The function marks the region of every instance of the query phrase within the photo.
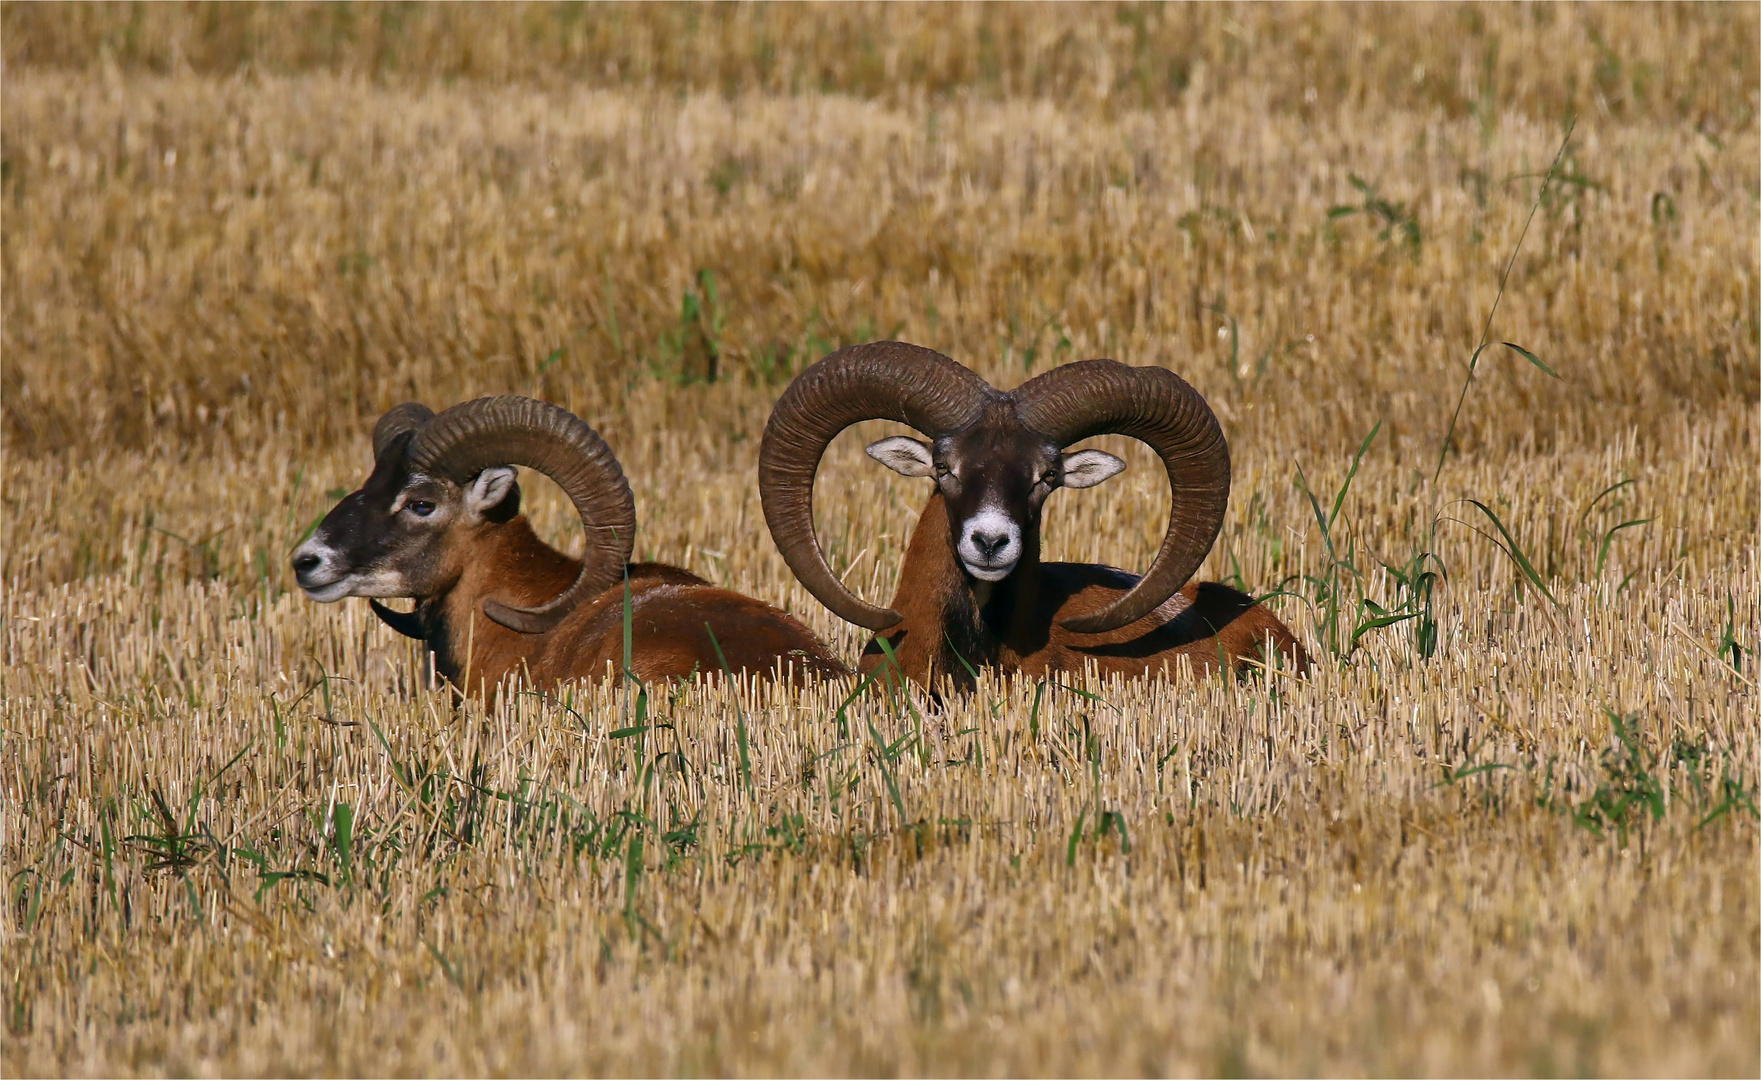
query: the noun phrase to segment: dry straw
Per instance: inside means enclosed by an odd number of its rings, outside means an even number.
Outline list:
[[[574,7],[0,7],[4,442],[0,716],[1,1068],[20,1073],[1730,1073],[1760,1069],[1756,686],[1758,71],[1755,7]],[[1264,593],[1321,658],[1311,679],[995,682],[948,704],[726,685],[577,688],[456,707],[359,602],[321,608],[290,592],[286,553],[337,494],[366,476],[371,418],[391,404],[517,391],[565,404],[606,433],[636,485],[640,557],[659,557],[793,609],[849,657],[863,644],[795,585],[762,530],[752,466],[768,404],[794,369],[841,343],[894,335],[945,350],[1005,387],[1055,363],[1096,355],[1173,366],[1210,398],[1232,442],[1235,495],[1204,575]],[[818,501],[832,565],[868,598],[886,598],[924,491],[861,456],[868,427],[832,447]],[[1146,566],[1167,506],[1147,453],[1109,442],[1133,467],[1109,486],[1056,496],[1045,529],[1051,556]],[[540,531],[571,538],[568,506],[528,476]],[[1465,378],[1508,261],[1508,278],[1471,386]]]

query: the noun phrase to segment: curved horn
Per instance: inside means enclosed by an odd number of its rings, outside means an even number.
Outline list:
[[[376,463],[386,451],[401,435],[419,430],[436,416],[433,411],[420,403],[407,402],[394,407],[379,418],[373,431],[373,450]]]
[[[419,615],[415,612],[406,613],[397,611],[387,606],[376,599],[368,598],[369,605],[374,614],[388,627],[403,636],[418,640],[426,640]]]
[[[464,484],[487,467],[521,464],[546,474],[564,490],[580,515],[588,539],[581,569],[574,583],[562,594],[539,607],[515,607],[490,598],[482,603],[485,614],[499,624],[522,633],[535,634],[550,629],[582,601],[619,581],[633,549],[635,518],[633,496],[619,464],[608,445],[589,425],[560,407],[521,396],[481,398],[449,408],[422,427],[409,447],[411,468]]]
[[[762,441],[759,463],[761,503],[772,537],[793,573],[819,601],[844,620],[878,631],[896,624],[902,618],[896,611],[868,604],[848,590],[829,567],[814,532],[812,509],[813,482],[823,454],[833,438],[850,425],[869,419],[888,419],[904,423],[933,438],[961,428],[976,418],[988,393],[994,393],[981,378],[949,358],[927,348],[891,341],[849,346],[820,359],[796,377],[773,408]]]
[[[1055,440],[1061,447],[1100,434],[1118,434],[1137,439],[1155,449],[1166,469],[1172,495],[1168,528],[1153,564],[1130,590],[1099,612],[1060,621],[1063,627],[1077,633],[1103,633],[1131,623],[1163,603],[1189,580],[1209,552],[1224,520],[1230,486],[1230,464],[1227,444],[1216,418],[1200,394],[1173,372],[1153,367],[1131,367],[1106,359],[1067,364],[1034,378],[1014,391],[1018,415],[1025,424]]]

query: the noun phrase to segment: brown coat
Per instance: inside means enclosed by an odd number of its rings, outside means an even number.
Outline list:
[[[1200,676],[1226,665],[1240,671],[1251,661],[1273,662],[1300,674],[1309,665],[1305,649],[1279,618],[1247,596],[1222,584],[1191,582],[1145,617],[1109,633],[1077,634],[1060,627],[1060,620],[1097,611],[1130,587],[1137,578],[1119,569],[1093,564],[1040,562],[1037,530],[1029,530],[1023,539],[1025,551],[1011,576],[993,585],[973,581],[959,569],[940,492],[925,507],[911,538],[892,606],[904,619],[883,633],[906,677],[928,688],[946,677],[962,688],[973,684],[967,666],[1042,677],[1094,668],[1103,674],[1138,676],[1177,671],[1182,656]],[[873,672],[886,661],[881,648],[871,642],[859,662],[863,674]]]
[[[624,585],[620,584],[583,603],[549,631],[533,635],[518,633],[487,618],[481,602],[491,596],[506,603],[537,605],[564,591],[575,578],[581,564],[540,541],[523,516],[481,533],[447,593],[421,601],[415,611],[438,672],[468,692],[480,693],[519,671],[541,688],[576,678],[615,678],[623,666]],[[769,677],[781,671],[795,682],[848,672],[799,621],[769,604],[713,585],[685,570],[664,564],[632,563],[628,566],[631,619],[632,672],[643,682],[721,673],[724,659],[730,672]]]

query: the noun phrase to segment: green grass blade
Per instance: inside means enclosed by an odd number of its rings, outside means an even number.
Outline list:
[[[425,941],[424,944],[430,954],[441,967],[447,979],[458,989],[462,991],[465,989],[462,978],[451,962],[432,944]]]
[[[927,763],[927,750],[921,737],[923,729],[923,718],[911,698],[902,667],[899,663],[890,643],[884,638],[876,636],[875,640],[880,646],[889,663],[899,675],[899,685],[896,695],[890,679],[887,684],[889,698],[894,702],[895,712],[898,708],[898,703],[902,698],[906,710],[911,717],[919,737],[919,751],[925,763]]]
[[[877,753],[877,763],[881,769],[891,802],[898,814],[901,825],[907,823],[908,819],[898,784],[891,767],[891,760],[888,754],[888,746],[879,733],[870,717],[866,723]]]
[[[1598,578],[1602,574],[1611,545],[1617,533],[1627,528],[1638,527],[1651,523],[1654,519],[1647,518],[1626,521],[1616,525],[1605,534],[1600,545],[1595,571]]]
[[[1348,474],[1335,498],[1331,512],[1328,518],[1328,532],[1336,521],[1364,456],[1379,432],[1382,423],[1379,419],[1370,432],[1362,442],[1349,467]]]
[[[1330,532],[1330,523],[1308,483],[1299,463],[1296,467],[1298,475],[1299,488],[1307,498],[1322,535],[1324,544],[1330,560],[1337,561],[1337,557]]]
[[[1618,481],[1606,487],[1589,501],[1580,515],[1577,525],[1578,530],[1582,530],[1589,515],[1600,501],[1607,496],[1622,488],[1637,483],[1634,479],[1629,478]]]
[[[333,833],[335,854],[343,871],[343,881],[352,883],[353,828],[353,812],[350,804],[338,802],[333,811]]]
[[[1557,609],[1562,606],[1547,587],[1543,580],[1513,536],[1493,510],[1478,501],[1471,499],[1467,501],[1481,510],[1490,520],[1504,538],[1508,546],[1503,548],[1530,583]]]
[[[1483,326],[1478,345],[1472,355],[1458,401],[1441,443],[1432,481],[1434,486],[1438,481],[1469,389],[1473,380],[1478,360],[1490,341],[1490,328],[1507,286],[1509,277],[1533,220],[1554,177],[1575,130],[1576,116],[1571,120],[1528,214],[1523,227],[1501,274],[1498,289]]]
[[[1360,638],[1371,631],[1400,623],[1418,617],[1419,611],[1398,614],[1381,616],[1360,622],[1354,631],[1349,643],[1355,647]]]
[[[1555,379],[1560,379],[1559,374],[1529,350],[1512,342],[1506,341],[1501,343],[1520,354],[1538,369]]]
[[[847,710],[874,681],[877,673],[872,671],[860,679],[856,686],[852,691],[839,705],[834,714],[839,739],[844,740],[848,738],[848,723]]]
[[[979,673],[957,649],[950,635],[944,630],[944,635],[950,651],[956,658],[960,664],[976,683],[979,678]]]

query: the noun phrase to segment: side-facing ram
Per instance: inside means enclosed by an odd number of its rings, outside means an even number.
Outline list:
[[[844,620],[883,633],[905,676],[929,688],[946,678],[962,689],[973,683],[968,669],[989,668],[1037,676],[1086,668],[1135,677],[1170,669],[1184,656],[1197,673],[1263,662],[1301,673],[1308,666],[1304,648],[1274,615],[1234,588],[1188,581],[1208,553],[1223,522],[1230,485],[1229,454],[1220,426],[1200,395],[1174,373],[1095,359],[1052,369],[1006,394],[939,352],[904,343],[882,342],[845,348],[818,361],[794,380],[772,410],[760,454],[760,489],[767,524],[788,565],[811,593]],[[872,418],[899,421],[930,437],[928,445],[903,436],[880,440],[866,449],[872,457],[905,476],[933,478],[935,489],[908,544],[892,608],[875,607],[852,594],[829,568],[813,530],[812,485],[827,444],[844,428]],[[1141,578],[1109,566],[1040,561],[1042,504],[1055,488],[1093,486],[1124,470],[1124,461],[1098,450],[1063,451],[1074,442],[1111,432],[1144,441],[1161,457],[1173,492],[1168,528],[1152,565]],[[860,662],[867,673],[885,659],[873,642]]]
[[[402,404],[381,417],[374,430],[375,469],[362,487],[338,503],[293,554],[292,565],[302,590],[320,603],[364,596],[388,627],[427,644],[437,671],[467,693],[482,693],[518,673],[542,687],[577,678],[603,678],[621,671],[624,654],[625,584],[628,580],[633,674],[645,680],[719,673],[725,661],[731,671],[804,680],[846,671],[802,624],[769,604],[712,585],[686,570],[662,564],[630,563],[636,522],[631,490],[611,449],[589,425],[561,408],[531,399],[506,396],[470,401],[436,415],[421,404]],[[521,511],[516,465],[528,466],[552,478],[572,500],[587,534],[584,559],[572,559],[538,539]],[[400,613],[379,602],[392,597],[415,598],[414,612]]]

